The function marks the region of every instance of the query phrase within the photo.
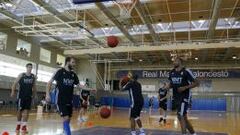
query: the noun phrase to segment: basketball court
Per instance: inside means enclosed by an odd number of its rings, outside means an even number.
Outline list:
[[[59,105],[55,102],[58,98],[57,83],[53,81],[49,96],[51,100],[47,101],[46,88],[53,75],[60,69],[66,68],[65,61],[68,56],[72,56],[77,61],[73,69],[77,76],[81,88],[89,92],[88,102],[82,102],[81,91],[76,85],[73,90],[72,105],[73,112],[70,124],[72,135],[131,135],[129,116],[131,100],[128,92],[120,90],[119,86],[123,86],[125,79],[129,79],[131,75],[138,75],[138,81],[141,85],[144,104],[141,113],[142,124],[146,135],[181,135],[181,128],[176,111],[173,110],[174,106],[173,90],[169,89],[167,101],[167,115],[166,124],[158,122],[160,117],[158,96],[159,90],[172,74],[171,70],[174,68],[173,61],[180,57],[183,62],[184,67],[189,68],[194,76],[199,80],[199,85],[190,90],[189,106],[187,116],[194,128],[197,135],[240,135],[240,18],[240,0],[234,0],[0,0],[0,135],[70,135],[63,132],[63,121],[60,115]],[[28,121],[22,121],[27,127],[28,133],[16,133],[17,117],[17,107],[21,106],[19,102],[20,80],[14,89],[15,81],[21,73],[25,73],[28,62],[32,64],[32,73],[36,80],[36,95],[31,100],[31,108]],[[80,116],[81,108],[87,107],[85,116]],[[139,129],[136,128],[137,134],[140,134]],[[150,107],[150,99],[152,99],[152,106]]]

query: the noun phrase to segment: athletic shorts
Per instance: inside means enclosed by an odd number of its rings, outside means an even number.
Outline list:
[[[73,107],[72,104],[58,104],[57,107],[58,112],[60,113],[61,117],[67,116],[72,117],[73,108],[72,110]]]
[[[141,112],[143,107],[143,105],[133,105],[135,106],[131,108],[130,113],[130,118],[134,118],[135,119],[139,117],[140,117]]]
[[[82,104],[86,101],[85,100],[81,100],[80,98],[80,108],[88,109],[86,108],[88,108],[88,104],[87,106],[85,106]]]
[[[19,98],[17,102],[18,102],[17,107],[17,109],[21,111],[26,110],[30,110],[31,108],[32,98]]]
[[[162,108],[163,110],[167,110],[167,102],[165,101],[160,101],[159,104],[159,108]]]
[[[189,108],[189,104],[187,99],[185,99],[181,102],[176,103],[177,110],[177,114],[181,116],[185,116],[186,115]]]

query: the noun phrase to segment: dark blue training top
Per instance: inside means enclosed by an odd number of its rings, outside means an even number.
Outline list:
[[[27,74],[23,73],[22,72],[22,77],[20,79],[18,83],[19,83],[19,87],[20,87],[18,94],[18,98],[22,99],[23,98],[31,98],[32,96],[32,90],[35,80],[34,74],[30,74],[29,77]]]
[[[56,81],[57,83],[56,87],[58,91],[57,92],[57,104],[72,104],[73,95],[74,85],[78,85],[79,84],[79,80],[76,74],[72,71],[68,71],[63,68],[60,68],[55,74],[52,79]]]
[[[129,81],[123,88],[123,90],[128,90],[129,92],[131,107],[132,107],[136,106],[134,105],[139,106],[137,105],[142,106],[144,102],[144,99],[142,93],[142,87],[140,83],[136,81]]]
[[[189,101],[191,95],[190,94],[190,90],[188,89],[183,92],[179,93],[178,90],[179,87],[187,86],[188,85],[195,81],[196,77],[193,74],[191,70],[184,68],[183,67],[180,71],[176,71],[175,69],[172,70],[169,75],[169,79],[171,86],[173,89],[173,99],[177,101],[182,102],[184,99],[186,102]]]
[[[167,89],[161,88],[160,88],[158,92],[158,93],[160,97],[160,99],[166,97],[167,95]],[[165,99],[161,102],[166,102],[168,100],[166,99]]]
[[[90,92],[91,91],[87,90],[82,89],[80,95],[81,93],[82,98],[85,100],[87,100],[90,95]]]

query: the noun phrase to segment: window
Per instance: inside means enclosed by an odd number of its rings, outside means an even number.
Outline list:
[[[7,34],[0,32],[0,50],[5,50],[6,48],[7,38]]]
[[[40,48],[40,60],[44,62],[50,63],[51,61],[51,51],[44,49],[45,48]]]
[[[57,54],[57,59],[56,63],[59,67],[63,67],[64,66],[65,58],[64,56]]]
[[[38,68],[38,76],[37,74],[38,81],[44,82],[48,82],[56,71],[56,69],[54,68],[42,65],[39,65]]]
[[[27,42],[20,39],[18,39],[16,51],[17,54],[24,56],[29,57],[31,52],[31,44]]]
[[[0,62],[0,75],[2,75],[12,77],[16,77],[21,73],[26,72],[26,67],[24,66],[28,63],[31,63],[30,61],[23,60],[18,58],[12,57],[6,55],[0,54],[1,59]],[[33,65],[33,69],[32,73],[34,73],[37,71],[35,70],[36,64],[34,63],[32,63]]]
[[[142,85],[142,91],[155,91],[156,90],[156,86],[154,85]]]

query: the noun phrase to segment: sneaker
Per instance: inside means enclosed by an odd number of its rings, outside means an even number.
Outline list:
[[[138,134],[140,135],[146,135],[145,132],[141,132],[141,133]]]
[[[137,135],[136,132],[137,131],[131,131],[131,135]]]
[[[80,123],[84,122],[83,118],[80,118],[79,116],[78,121]]]
[[[89,119],[87,117],[82,117],[83,122],[85,122]]]
[[[16,131],[15,129],[16,133],[20,133],[19,132],[21,128],[21,125],[17,125],[16,127]]]
[[[23,126],[22,129],[22,133],[28,133],[27,128],[27,126]]]
[[[163,120],[164,124],[166,124],[166,119]]]
[[[160,118],[159,122],[160,124],[163,120],[163,118]]]

